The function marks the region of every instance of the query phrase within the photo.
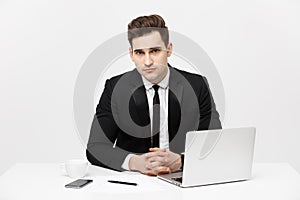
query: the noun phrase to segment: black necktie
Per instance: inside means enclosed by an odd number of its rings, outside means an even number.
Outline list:
[[[158,91],[159,87],[158,85],[154,85],[152,86],[155,91],[155,94],[153,98],[153,119],[152,130],[152,134],[151,143],[152,147],[159,147],[159,140],[160,122],[160,103]]]

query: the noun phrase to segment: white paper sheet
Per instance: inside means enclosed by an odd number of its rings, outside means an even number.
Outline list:
[[[140,175],[132,174],[125,174],[123,175],[105,176],[101,176],[93,177],[93,183],[86,188],[85,191],[93,192],[110,193],[135,193],[146,192],[161,191],[170,189],[170,188],[169,184],[157,179],[157,177],[151,177],[139,174]],[[137,183],[137,186],[128,185],[112,183],[108,182],[108,180],[112,180],[128,182]]]

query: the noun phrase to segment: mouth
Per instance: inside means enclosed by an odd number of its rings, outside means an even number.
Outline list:
[[[154,68],[147,68],[142,71],[144,71],[148,73],[150,73],[154,71],[156,69]]]

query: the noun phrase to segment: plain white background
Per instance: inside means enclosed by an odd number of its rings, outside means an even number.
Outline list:
[[[29,1],[4,0],[0,2],[0,133],[0,175],[13,164],[21,162],[62,162],[71,158],[85,158],[85,150],[78,137],[73,118],[73,94],[75,82],[81,66],[92,51],[109,38],[125,31],[128,23],[137,16],[157,13],[164,17],[169,28],[190,38],[200,45],[212,59],[222,79],[226,97],[226,110],[224,127],[257,126],[257,133],[255,155],[255,162],[287,162],[300,172],[299,146],[300,80],[300,25],[300,4],[298,0],[228,1],[150,1],[70,1]]]

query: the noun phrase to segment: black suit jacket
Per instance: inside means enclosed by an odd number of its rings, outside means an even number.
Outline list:
[[[148,152],[151,145],[151,133],[148,103],[145,89],[140,75],[135,68],[134,70],[112,78],[106,81],[105,87],[96,110],[96,113],[93,120],[89,139],[87,147],[87,158],[92,164],[120,171],[124,170],[121,166],[124,160],[129,153],[141,154]],[[184,152],[185,138],[186,132],[194,130],[220,129],[221,125],[209,87],[205,77],[176,69],[169,66],[170,71],[169,88],[168,120],[169,142],[170,151],[177,153]]]

